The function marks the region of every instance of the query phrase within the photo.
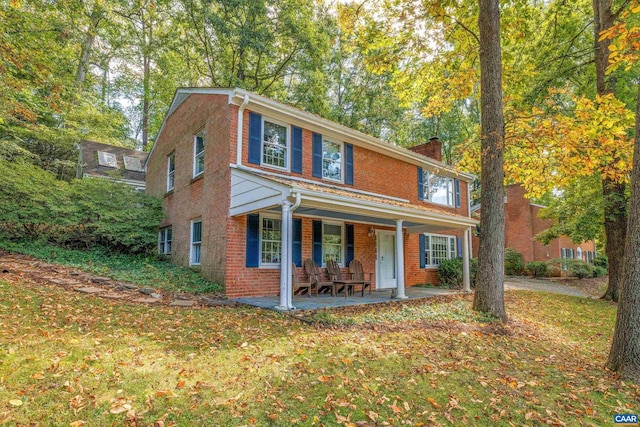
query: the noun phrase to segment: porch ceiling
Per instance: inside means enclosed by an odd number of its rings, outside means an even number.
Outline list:
[[[477,224],[477,220],[430,207],[413,204],[406,200],[334,186],[325,185],[304,180],[298,180],[280,176],[273,176],[257,170],[232,168],[231,215],[235,216],[263,210],[280,211],[280,206],[287,198],[291,201],[299,194],[301,204],[295,211],[295,215],[321,217],[388,226],[395,226],[397,220],[403,220],[408,232],[427,232],[441,230],[464,229]]]

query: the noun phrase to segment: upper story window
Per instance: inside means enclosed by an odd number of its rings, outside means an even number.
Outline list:
[[[260,266],[279,266],[281,259],[281,219],[265,216],[261,216],[261,224],[260,237],[261,241],[260,246],[261,250],[260,259]]]
[[[424,170],[423,173],[423,188],[424,200],[427,200],[433,203],[449,206],[455,206],[455,198],[454,179],[445,177],[442,177]]]
[[[287,126],[272,122],[273,121],[263,120],[263,135],[262,164],[278,168],[287,169],[288,167],[288,154],[289,140],[288,135],[289,131]]]
[[[343,224],[323,222],[322,225],[322,258],[324,265],[328,260],[333,260],[342,265],[344,260],[343,259],[344,250],[343,243]]]
[[[322,178],[338,181],[342,181],[342,169],[343,171],[342,162],[342,144],[323,139],[322,144]]]
[[[164,228],[159,231],[158,246],[158,253],[166,255],[172,253],[172,227],[170,226]]]
[[[193,177],[196,177],[204,172],[204,156],[205,138],[204,131],[194,137],[194,156],[193,173]]]
[[[443,260],[456,258],[456,238],[452,236],[432,234],[425,234],[425,265],[428,267],[434,267],[439,265]]]
[[[173,190],[174,188],[175,165],[175,153],[171,153],[167,158],[167,191]]]

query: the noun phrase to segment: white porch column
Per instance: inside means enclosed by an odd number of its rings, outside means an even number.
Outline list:
[[[292,246],[291,242],[292,234],[292,215],[291,208],[292,204],[288,201],[284,201],[282,205],[281,234],[281,251],[280,284],[280,304],[274,308],[278,310],[285,311],[293,309],[292,302],[292,269],[291,265],[292,259]]]
[[[462,256],[463,260],[463,292],[467,293],[471,293],[470,280],[470,269],[469,265],[470,251],[470,237],[471,229],[469,228],[463,232],[463,238]]]
[[[396,269],[397,291],[395,297],[397,299],[406,299],[405,291],[404,272],[404,252],[403,229],[403,220],[396,220]]]

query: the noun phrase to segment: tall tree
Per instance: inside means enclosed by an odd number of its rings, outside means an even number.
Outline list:
[[[632,380],[640,385],[640,76],[637,75],[637,89],[635,125],[635,139],[630,188],[630,201],[623,262],[619,291],[620,295],[614,334],[607,364],[608,368],[619,373],[622,378]],[[611,72],[625,62],[629,69],[640,60],[640,7],[640,3],[636,0],[630,8],[623,10],[620,14],[621,21],[599,36],[602,39],[613,40],[609,55],[610,65],[606,72]]]
[[[504,203],[504,179],[503,162],[504,140],[504,123],[502,99],[502,70],[500,32],[500,12],[498,0],[479,0],[479,32],[481,83],[481,157],[482,171],[481,182],[482,190],[481,195],[482,213],[480,226],[481,230],[477,276],[473,309],[489,313],[505,321],[507,316],[504,304],[504,225],[505,218]]]

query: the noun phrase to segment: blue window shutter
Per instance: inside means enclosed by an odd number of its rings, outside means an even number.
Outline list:
[[[250,112],[249,115],[249,134],[248,157],[248,162],[254,164],[261,164],[261,147],[262,119],[261,115],[256,113]]]
[[[456,208],[460,208],[461,206],[461,202],[460,185],[460,181],[459,179],[455,179],[455,200]]]
[[[352,185],[354,184],[354,164],[353,145],[345,143],[344,145],[345,149],[345,184]]]
[[[426,263],[425,256],[426,248],[425,235],[420,233],[419,238],[419,250],[420,264],[420,268],[424,268],[426,267]]]
[[[322,178],[322,134],[313,133],[312,140],[312,177]]]
[[[462,242],[460,237],[456,237],[457,255],[458,257],[462,257]]]
[[[423,179],[423,171],[422,167],[418,167],[418,199],[420,200],[424,200]],[[424,259],[423,262],[424,264]]]
[[[298,218],[294,218],[293,220],[292,241],[292,245],[293,261],[297,267],[302,267],[302,219]]]
[[[302,173],[302,160],[303,156],[302,147],[302,129],[296,126],[292,126],[292,164],[291,171],[297,173]]]
[[[312,256],[314,261],[318,266],[322,265],[322,221],[312,221]]]
[[[247,217],[246,248],[246,267],[259,267],[259,262],[260,249],[259,246],[259,214],[249,214]]]
[[[354,224],[346,224],[346,247],[345,266],[348,266],[355,256],[354,237]]]

